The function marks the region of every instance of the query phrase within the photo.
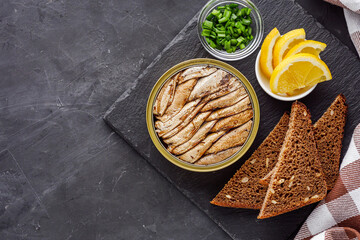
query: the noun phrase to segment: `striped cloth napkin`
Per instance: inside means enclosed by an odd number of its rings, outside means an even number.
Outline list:
[[[344,8],[344,13],[347,24],[348,30],[350,34],[350,36],[359,55],[360,57],[360,0],[325,0],[325,1],[330,3],[341,7]]]
[[[344,158],[340,167],[340,175],[333,189],[328,194],[325,199],[323,199],[309,216],[294,239],[298,240],[303,239],[321,240],[319,239],[334,240],[342,240],[355,239],[360,240],[360,157],[360,123],[355,129],[350,144],[349,148]]]

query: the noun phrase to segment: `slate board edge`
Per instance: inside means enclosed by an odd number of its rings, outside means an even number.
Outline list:
[[[111,113],[118,103],[122,101],[128,97],[131,93],[134,88],[138,85],[135,83],[133,87],[125,91],[110,107],[105,113],[103,119],[106,123],[138,153],[157,171],[166,179],[177,189],[184,195],[196,206],[200,209],[225,232],[233,239],[236,239],[234,235],[228,231],[223,226],[220,222],[212,217],[210,213],[201,207],[198,203],[191,199],[186,192],[181,190],[165,173],[152,164],[152,162],[147,160],[147,156],[143,154],[134,147],[131,142],[126,139],[121,132],[116,129],[106,117]],[[186,34],[186,30],[196,21],[200,12],[200,10],[184,27],[173,39],[154,59],[146,68],[136,79],[136,82],[144,75],[160,60],[164,53],[182,38]],[[351,53],[354,58],[358,59],[358,56],[350,50],[350,48],[346,45],[337,37],[333,34],[326,28],[314,17],[310,14],[299,4],[295,0],[291,0],[298,8],[302,10],[304,15],[310,16],[310,17],[314,22],[316,24],[330,35]],[[295,237],[297,231],[299,230],[303,223],[290,235],[289,239]]]

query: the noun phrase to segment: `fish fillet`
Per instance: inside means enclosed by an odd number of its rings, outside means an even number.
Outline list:
[[[200,101],[202,99],[197,99],[197,100],[187,103],[176,115],[165,122],[157,121],[155,122],[155,126],[158,130],[162,131],[165,130],[169,130],[169,128],[171,128],[170,130],[179,125],[181,122],[183,120],[189,115]]]
[[[178,124],[173,128],[169,128],[163,131],[161,131],[159,132],[159,136],[164,138],[168,138],[176,134],[180,131],[193,120],[193,119],[201,109],[207,102],[208,101],[202,101],[197,105],[195,109],[193,109],[189,115],[184,119],[183,118],[180,122],[180,124]]]
[[[170,106],[173,101],[175,96],[175,92],[178,81],[180,74],[179,72],[178,74],[174,76],[174,83],[170,93],[170,98],[168,102],[167,106]]]
[[[205,138],[207,134],[214,125],[216,122],[217,121],[212,121],[204,124],[201,127],[195,134],[191,139],[179,146],[171,150],[172,153],[176,155],[179,155],[184,153],[189,150],[195,146],[200,142],[205,139]]]
[[[186,69],[180,76],[179,79],[179,83],[183,83],[184,82],[192,79],[196,79],[201,77],[205,77],[217,71],[217,68],[206,66],[208,67],[203,66],[205,67],[194,67]]]
[[[172,117],[181,110],[184,106],[191,92],[197,81],[197,80],[193,79],[195,80],[190,80],[184,83],[177,86],[175,90],[174,97],[174,98],[170,105],[166,110],[163,116],[159,116],[157,117],[160,121],[164,122]]]
[[[215,154],[219,152],[236,146],[243,145],[248,137],[252,126],[252,120],[251,120],[246,123],[245,124],[230,131],[228,133],[224,135],[216,142],[206,151],[206,154]]]
[[[178,78],[179,74],[177,74],[177,75],[170,79],[162,88],[155,102],[154,107],[154,114],[162,116],[167,108],[171,103],[173,99],[175,91],[177,78]]]
[[[179,156],[180,159],[190,163],[193,163],[199,159],[206,151],[219,137],[225,133],[225,131],[220,131],[218,132],[209,134],[207,137],[193,148],[185,153]]]
[[[186,75],[192,74],[198,72],[199,72],[207,67],[205,66],[194,66],[196,67],[191,67],[184,70],[180,76],[183,77]]]
[[[237,127],[245,123],[251,119],[253,117],[253,113],[252,109],[249,109],[232,116],[224,118],[218,121],[211,130],[211,132],[214,132],[222,130],[226,130]]]
[[[211,115],[208,117],[206,121],[210,121],[221,118],[230,116],[252,108],[250,100],[250,99],[248,96],[246,97],[235,104],[231,106],[220,109],[213,111]]]
[[[169,138],[162,140],[167,144],[172,146],[170,147],[175,147],[182,144],[192,138],[192,137],[200,127],[205,120],[210,114],[212,112],[204,112],[206,113],[201,113],[196,116],[189,124],[176,134],[173,136]]]
[[[221,97],[234,91],[241,87],[242,87],[240,81],[233,77],[231,78],[230,79],[229,84],[223,88],[222,88],[218,91],[206,96],[205,98],[210,101]]]
[[[163,86],[160,91],[155,101],[153,109],[153,114],[156,115],[160,115],[160,106],[164,93],[164,92],[168,90],[168,87],[171,81],[167,81]]]
[[[239,147],[231,148],[220,152],[215,154],[206,155],[202,157],[196,162],[193,164],[200,165],[205,165],[214,164],[224,160],[231,156],[237,152],[242,148],[240,145]]]
[[[215,109],[227,107],[232,105],[238,102],[242,99],[247,96],[246,94],[246,90],[242,87],[228,94],[213,100],[208,103],[203,107],[201,111],[204,112]]]
[[[195,99],[204,97],[205,96],[218,91],[222,88],[226,87],[229,83],[230,78],[230,74],[222,70],[219,70],[206,77],[204,77],[198,80],[197,83],[191,93],[189,97],[189,101],[191,101]]]

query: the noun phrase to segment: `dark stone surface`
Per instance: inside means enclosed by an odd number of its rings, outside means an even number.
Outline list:
[[[135,86],[137,77],[175,36],[203,5],[206,1],[142,0],[125,1],[103,0],[2,0],[0,4],[0,196],[0,239],[8,240],[19,239],[88,239],[229,239],[228,235],[162,176],[119,137],[101,120],[105,112],[119,96]]]
[[[107,123],[114,129],[144,157],[227,232],[233,239],[288,239],[298,228],[310,212],[314,205],[274,218],[263,220],[256,220],[257,211],[238,209],[229,209],[212,206],[209,202],[250,154],[260,143],[272,129],[284,111],[289,110],[291,103],[277,101],[266,94],[260,87],[255,78],[254,67],[257,51],[245,60],[230,63],[244,74],[254,86],[260,102],[261,118],[259,133],[250,151],[240,160],[232,166],[220,171],[211,173],[194,173],[183,170],[173,165],[163,158],[152,143],[146,129],[145,116],[147,97],[157,79],[170,67],[184,60],[201,57],[210,57],[199,43],[196,31],[196,16],[189,23],[142,74],[137,80],[137,85],[131,92],[121,96],[105,116]],[[360,63],[356,55],[352,52],[318,23],[311,16],[306,14],[300,6],[289,1],[285,2],[264,0],[255,2],[263,14],[266,34],[275,26],[282,32],[301,27],[305,28],[308,39],[313,39],[327,43],[328,47],[322,55],[322,59],[327,63],[333,74],[333,80],[319,85],[310,95],[302,100],[310,109],[314,120],[318,119],[339,93],[344,93],[348,100],[349,108],[348,122],[346,127],[343,154],[346,150],[353,130],[360,118],[360,108],[358,104],[360,92]]]
[[[123,1],[14,1],[0,1],[0,207],[0,240],[62,239],[86,240],[115,239],[225,239],[230,238],[210,219],[175,188],[107,126],[101,119],[105,112],[121,93],[132,87],[137,76],[181,29],[201,6],[204,2],[147,0]]]

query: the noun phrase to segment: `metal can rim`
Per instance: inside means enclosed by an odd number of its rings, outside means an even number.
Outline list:
[[[229,166],[239,160],[249,149],[255,139],[258,129],[260,121],[260,109],[257,96],[251,84],[241,72],[232,66],[224,62],[214,59],[199,58],[187,60],[175,65],[166,71],[157,81],[152,89],[147,102],[146,113],[146,121],[148,132],[153,143],[159,152],[169,161],[175,165],[186,170],[197,172],[210,172],[219,170]],[[161,87],[167,79],[179,71],[194,65],[210,65],[217,66],[226,70],[238,78],[246,88],[253,104],[253,126],[250,135],[242,148],[235,154],[227,159],[216,164],[205,165],[203,166],[185,162],[177,158],[166,150],[160,141],[155,131],[153,113],[153,105],[158,92],[161,88]]]

